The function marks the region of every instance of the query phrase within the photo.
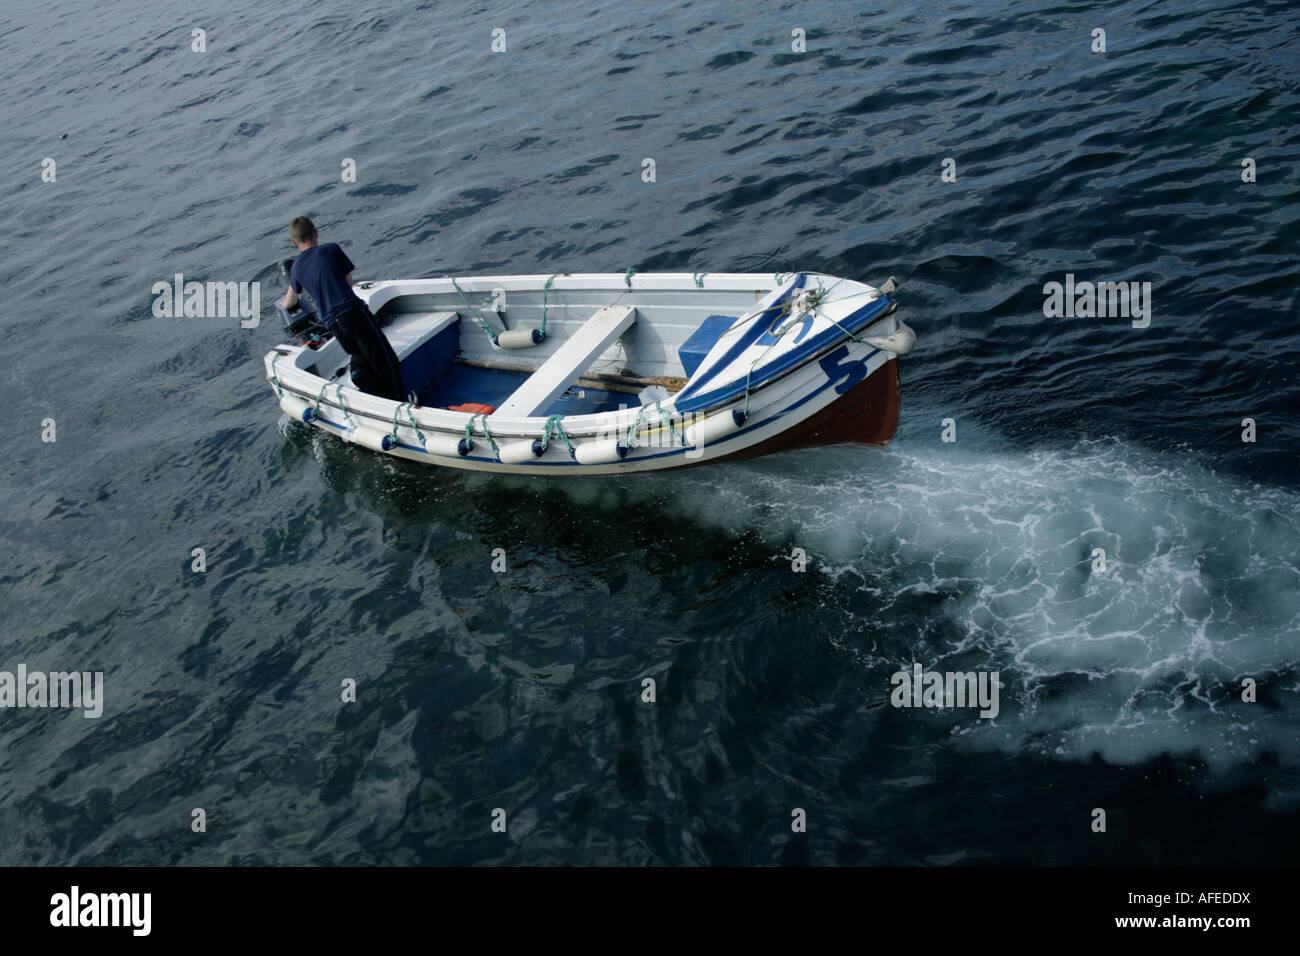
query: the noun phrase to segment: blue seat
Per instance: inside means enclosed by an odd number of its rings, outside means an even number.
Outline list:
[[[706,318],[696,331],[679,347],[678,354],[687,378],[693,375],[718,340],[734,323],[737,317],[733,316],[717,315]]]

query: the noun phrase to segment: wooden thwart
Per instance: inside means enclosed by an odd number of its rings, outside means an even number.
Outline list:
[[[650,386],[661,386],[671,393],[679,391],[686,386],[687,378],[668,376],[638,376],[589,372],[579,377],[573,384],[580,387],[635,394]],[[454,364],[466,367],[526,374],[531,375],[536,369],[530,366],[487,360],[467,359],[457,357]]]
[[[543,414],[588,368],[600,355],[635,322],[635,308],[628,306],[610,306],[598,310],[543,363],[497,410],[496,415],[504,417],[534,417]]]

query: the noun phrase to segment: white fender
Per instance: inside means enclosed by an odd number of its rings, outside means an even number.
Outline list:
[[[542,454],[541,440],[526,439],[499,445],[498,459],[503,463],[510,464],[517,464],[535,460]]]
[[[389,451],[394,446],[391,436],[391,431],[384,431],[364,425],[360,425],[345,435],[350,441],[376,451]]]
[[[445,457],[463,457],[469,453],[473,445],[462,436],[444,435],[440,434],[426,437],[425,449],[429,454]]]
[[[746,413],[738,409],[730,409],[712,413],[702,420],[697,417],[684,431],[686,445],[698,446],[713,443],[738,430],[746,421]]]
[[[292,419],[307,422],[312,421],[312,410],[315,404],[296,395],[285,391],[280,399],[280,407]]]
[[[498,335],[496,343],[499,347],[507,349],[518,349],[531,347],[541,343],[544,339],[543,333],[536,329],[518,329],[503,332]]]
[[[913,330],[901,321],[895,320],[896,328],[893,333],[882,335],[861,336],[861,341],[875,348],[901,355],[908,354],[913,348],[915,344],[915,334]]]
[[[603,464],[616,462],[626,457],[629,452],[629,447],[617,438],[608,440],[590,441],[575,445],[574,451],[576,460],[580,463],[586,465]]]

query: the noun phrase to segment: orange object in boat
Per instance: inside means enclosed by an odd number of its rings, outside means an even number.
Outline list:
[[[495,412],[495,407],[489,405],[476,403],[467,403],[448,407],[449,410],[474,414],[490,414]]]

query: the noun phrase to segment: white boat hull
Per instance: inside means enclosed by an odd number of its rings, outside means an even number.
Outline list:
[[[892,437],[898,416],[897,356],[911,350],[912,331],[892,317],[894,302],[874,287],[812,274],[798,276],[657,274],[644,276],[598,275],[553,277],[540,299],[544,276],[399,281],[358,289],[378,316],[400,303],[426,312],[395,313],[391,339],[423,342],[398,349],[418,358],[445,338],[455,349],[454,363],[470,367],[513,367],[500,361],[528,355],[533,349],[507,349],[505,323],[482,307],[485,293],[513,302],[505,309],[514,341],[525,340],[539,315],[552,321],[533,361],[539,366],[494,413],[477,415],[444,407],[400,404],[362,393],[328,367],[348,361],[335,342],[315,352],[303,346],[280,346],[265,357],[268,375],[287,415],[378,453],[446,467],[511,474],[608,475],[686,467],[842,440],[884,445]],[[636,394],[626,394],[629,407],[563,414],[549,406],[567,376],[579,371],[609,405],[619,397],[598,391],[605,380],[678,383],[677,390],[644,407]],[[714,325],[723,329],[689,377],[679,355],[701,336],[701,318],[718,309],[750,313]],[[626,376],[591,369],[630,369],[652,375]],[[564,396],[585,396],[583,389],[569,388]]]

